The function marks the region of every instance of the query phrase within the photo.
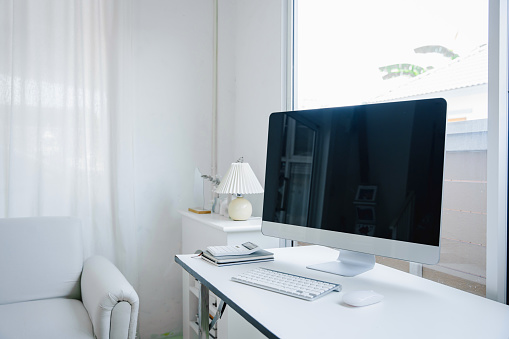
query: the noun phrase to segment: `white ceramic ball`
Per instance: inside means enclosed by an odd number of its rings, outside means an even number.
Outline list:
[[[252,206],[250,202],[246,199],[242,197],[235,198],[237,199],[232,200],[228,207],[228,212],[231,219],[239,221],[246,220],[251,216],[252,212]]]

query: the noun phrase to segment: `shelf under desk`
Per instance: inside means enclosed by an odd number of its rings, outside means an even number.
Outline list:
[[[275,254],[275,261],[253,264],[217,267],[191,255],[176,255],[175,261],[265,335],[270,338],[460,338],[509,338],[509,306],[443,285],[381,265],[376,264],[374,269],[358,276],[349,278],[307,269],[308,265],[337,259],[337,251],[319,246],[302,246],[303,247],[269,249]],[[265,267],[290,273],[322,280],[340,283],[343,287],[342,292],[335,292],[311,302],[233,282],[229,278],[258,266]],[[382,302],[370,306],[355,308],[342,303],[343,294],[351,291],[371,289],[386,296]]]

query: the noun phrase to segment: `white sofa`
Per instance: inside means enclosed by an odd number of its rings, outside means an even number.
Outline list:
[[[136,332],[139,303],[138,295],[122,274],[111,262],[100,256],[94,256],[84,260],[80,219],[66,217],[39,217],[35,218],[14,218],[0,219],[0,339],[18,339],[31,338],[46,339],[135,338]]]

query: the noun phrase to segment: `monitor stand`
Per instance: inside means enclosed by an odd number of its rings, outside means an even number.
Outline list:
[[[345,250],[339,250],[338,260],[307,266],[307,268],[317,270],[348,277],[355,276],[370,270],[374,267],[375,261],[375,256],[371,254],[367,254],[363,253]]]

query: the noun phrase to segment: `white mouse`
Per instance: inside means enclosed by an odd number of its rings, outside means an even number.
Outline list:
[[[382,295],[377,293],[372,290],[360,290],[358,291],[354,291],[347,293],[343,296],[343,302],[349,305],[358,307],[361,306],[365,306],[377,303],[381,301],[385,297]]]

